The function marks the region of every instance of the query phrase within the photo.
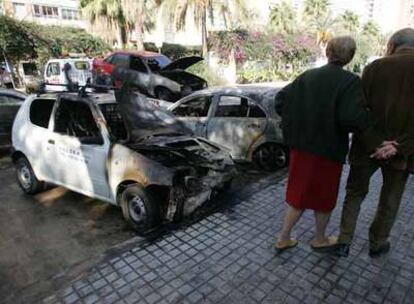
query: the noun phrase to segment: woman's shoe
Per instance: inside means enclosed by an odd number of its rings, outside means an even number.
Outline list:
[[[278,241],[274,246],[275,250],[276,248],[277,253],[280,253],[284,251],[292,248],[297,246],[298,245],[298,241],[295,239],[288,239],[290,240],[282,241]]]
[[[315,251],[320,252],[329,252],[334,251],[337,243],[337,237],[332,236],[327,238],[323,241],[321,242],[315,241],[317,240],[312,240],[310,244],[312,249]]]

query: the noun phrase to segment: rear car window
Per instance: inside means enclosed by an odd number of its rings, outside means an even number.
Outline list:
[[[161,55],[160,56],[148,57],[146,59],[148,65],[152,71],[158,71],[161,69],[162,69],[168,65],[172,62],[168,57]]]
[[[230,96],[222,95],[224,96],[220,96],[220,99],[217,107],[215,116],[218,117],[247,117],[248,109],[248,100],[245,98],[237,96]]]
[[[40,127],[47,128],[49,123],[50,118],[53,108],[55,101],[56,100],[46,99],[37,99],[32,101],[30,108],[30,119],[31,123]]]
[[[49,64],[47,68],[46,74],[48,77],[51,76],[56,76],[60,75],[61,70],[60,69],[60,64],[57,62],[53,62]]]
[[[78,61],[74,62],[74,65],[77,70],[89,70],[90,68],[89,62],[85,61]]]
[[[111,63],[118,67],[123,67],[128,68],[130,63],[130,55],[124,54],[115,54],[111,60]]]

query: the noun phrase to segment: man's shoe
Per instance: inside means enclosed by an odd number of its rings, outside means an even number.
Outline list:
[[[388,253],[390,249],[390,242],[387,242],[385,243],[376,249],[370,249],[369,251],[369,255],[371,258],[375,258],[379,257],[384,254]]]
[[[337,248],[335,252],[335,255],[339,257],[348,257],[350,249],[350,244],[337,244]]]

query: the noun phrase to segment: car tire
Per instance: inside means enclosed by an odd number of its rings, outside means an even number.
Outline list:
[[[159,87],[155,89],[155,94],[156,98],[166,101],[170,102],[174,102],[175,101],[173,92],[172,92],[168,89],[164,87]]]
[[[274,171],[278,169],[283,168],[287,166],[289,162],[289,153],[287,148],[281,145],[275,144],[264,144],[255,151],[253,155],[253,161],[255,165],[261,169],[264,169],[270,171]]]
[[[127,222],[133,229],[139,233],[144,233],[152,228],[156,227],[159,223],[160,212],[156,201],[150,196],[145,191],[142,187],[137,184],[131,184],[126,187],[122,193],[120,198],[120,202],[122,210],[124,217]]]
[[[16,175],[17,181],[21,189],[27,194],[32,195],[40,192],[45,189],[45,183],[38,180],[29,162],[25,157],[22,157],[17,160],[15,164],[16,170]]]

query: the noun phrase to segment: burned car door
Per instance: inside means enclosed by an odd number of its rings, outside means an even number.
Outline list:
[[[212,96],[208,95],[200,95],[194,97],[190,99],[183,100],[182,102],[172,109],[172,113],[177,117],[190,129],[191,129],[196,136],[206,137],[207,133],[207,127],[212,101]]]
[[[265,132],[267,125],[267,120],[265,112],[257,103],[250,99],[242,96],[228,95],[219,95],[217,103],[213,111],[213,117],[210,118],[207,128],[207,138],[212,141],[222,145],[230,149],[233,159],[247,159],[249,150],[254,144]]]
[[[109,187],[107,179],[106,165],[109,146],[109,142],[104,137],[91,108],[86,102],[70,100],[64,98],[60,98],[55,114],[53,127],[54,131],[54,137],[51,142],[54,147],[56,155],[55,176],[56,182],[85,194],[92,194],[98,197],[105,198],[109,198]]]
[[[52,114],[56,101],[55,99],[49,98],[37,98],[31,101],[29,111],[30,127],[27,128],[18,126],[16,127],[25,135],[25,139],[27,142],[31,142],[29,146],[30,148],[28,155],[39,155],[39,157],[33,157],[29,159],[36,172],[45,179],[54,179],[55,159],[56,161],[54,151],[50,148],[50,143],[53,137],[53,132],[50,127],[50,122]]]

